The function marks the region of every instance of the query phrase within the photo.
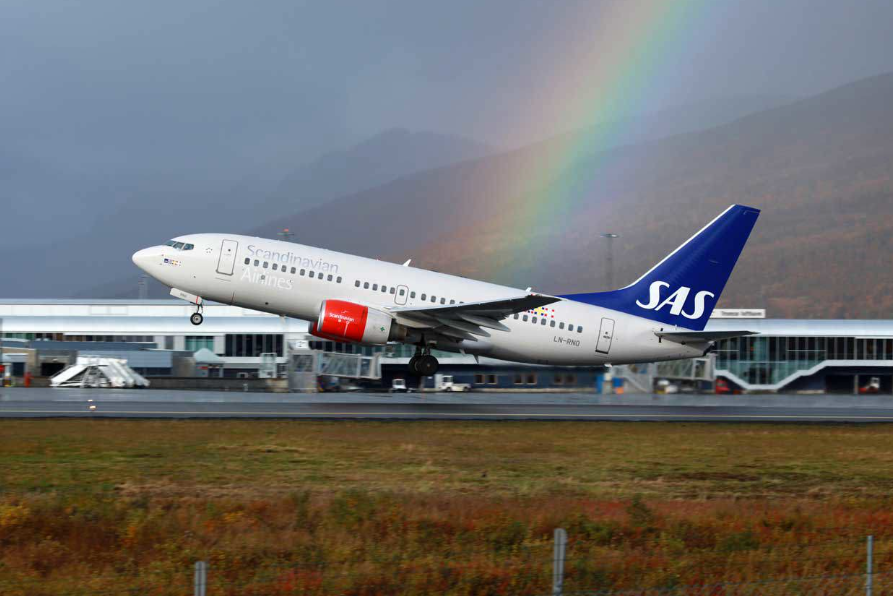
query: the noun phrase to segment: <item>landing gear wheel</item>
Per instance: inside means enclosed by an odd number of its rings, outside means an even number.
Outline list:
[[[419,361],[421,357],[420,355],[415,355],[410,358],[408,365],[409,374],[417,376],[420,374],[417,369]]]
[[[203,320],[203,316],[201,313],[197,312],[193,313],[190,317],[190,321],[192,324],[197,326],[202,324]]]
[[[435,374],[439,368],[439,364],[436,358],[430,355],[423,355],[416,364],[416,369],[421,376],[430,376]]]

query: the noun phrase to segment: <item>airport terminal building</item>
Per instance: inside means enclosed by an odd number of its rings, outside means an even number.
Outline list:
[[[754,319],[746,320],[712,319],[707,328],[713,330],[745,329],[756,331],[757,335],[720,341],[717,345],[715,367],[717,376],[726,379],[735,386],[747,391],[855,393],[870,391],[893,395],[893,320],[808,320]]]
[[[404,366],[413,348],[407,346],[365,347],[323,340],[310,336],[305,322],[233,306],[206,304],[204,323],[197,328],[188,321],[194,307],[179,300],[0,300],[0,329],[4,365],[18,377],[27,370],[34,376],[47,377],[66,367],[79,354],[122,357],[138,372],[151,376],[214,376],[237,378],[286,375],[294,366],[296,354],[351,354],[374,361],[375,374],[365,374],[366,385],[389,386],[392,379],[404,375]],[[711,330],[747,330],[757,332],[752,336],[719,341],[712,370],[736,392],[785,392],[878,393],[893,394],[893,321],[766,319],[763,311],[718,311],[707,327]],[[593,390],[603,370],[599,368],[544,367],[515,364],[444,353],[442,372],[478,390]]]

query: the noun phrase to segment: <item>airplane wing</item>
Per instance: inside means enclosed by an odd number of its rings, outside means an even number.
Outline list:
[[[675,331],[663,332],[655,331],[654,333],[660,338],[679,343],[694,342],[710,342],[756,334],[758,332],[750,331],[699,331],[683,332]]]
[[[499,321],[516,313],[523,312],[562,300],[560,298],[539,294],[529,293],[522,296],[495,300],[444,305],[394,307],[389,310],[401,324],[416,328],[427,328],[452,338],[476,341],[476,336],[489,337],[490,333],[486,329],[506,331],[510,329]]]

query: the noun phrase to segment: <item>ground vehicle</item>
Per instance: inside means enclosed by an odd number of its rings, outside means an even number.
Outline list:
[[[859,394],[875,394],[880,392],[881,385],[880,381],[880,377],[871,377],[867,384],[859,388]]]
[[[661,379],[656,382],[656,393],[661,394],[675,394],[679,393],[679,387],[666,379]]]
[[[392,393],[407,393],[408,391],[407,385],[405,379],[396,378],[391,381],[393,382],[389,391]]]
[[[459,383],[454,382],[453,375],[436,375],[435,380],[435,386],[438,391],[449,392],[466,392],[470,391],[471,387],[469,384]]]

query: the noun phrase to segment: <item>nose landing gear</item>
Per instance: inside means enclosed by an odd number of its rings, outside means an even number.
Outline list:
[[[190,317],[190,321],[193,325],[197,326],[202,324],[203,320],[203,303],[198,303],[196,312],[193,313]]]
[[[196,326],[201,325],[203,321],[203,299],[199,296],[172,287],[170,294],[175,297],[189,302],[195,305],[196,310],[190,317],[190,322]]]

